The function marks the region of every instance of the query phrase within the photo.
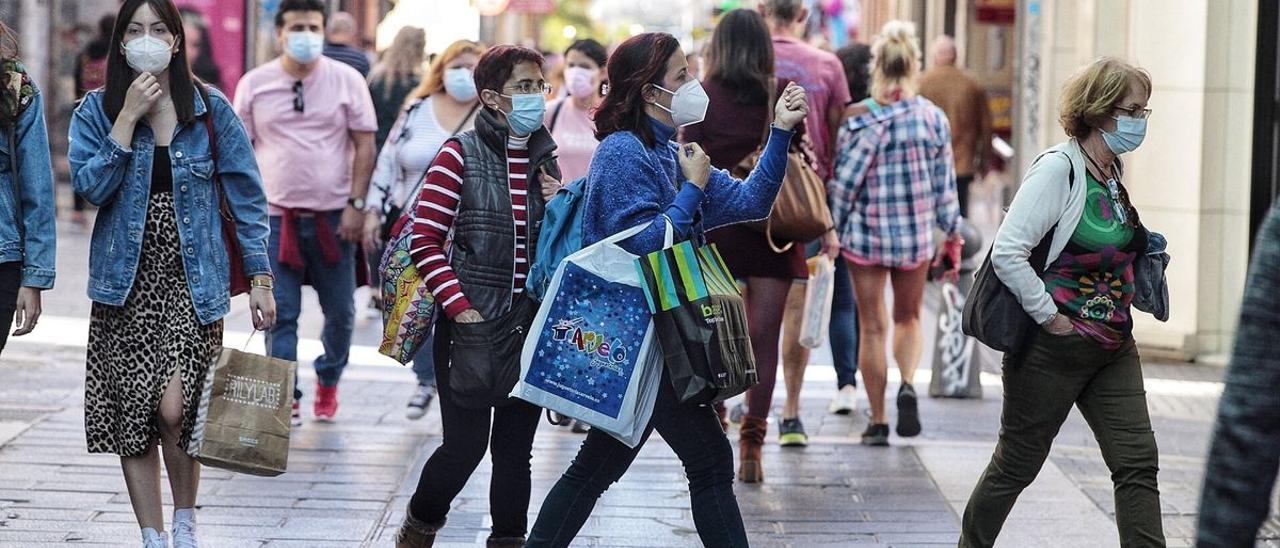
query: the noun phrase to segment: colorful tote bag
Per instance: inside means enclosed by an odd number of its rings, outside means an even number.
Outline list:
[[[379,351],[403,364],[409,363],[418,352],[432,328],[436,309],[435,299],[417,270],[409,251],[410,236],[413,226],[413,222],[404,222],[397,236],[388,243],[380,263],[383,320],[384,324],[383,335]]]
[[[638,444],[651,417],[661,377],[661,355],[654,340],[651,317],[634,263],[637,257],[616,244],[648,227],[647,223],[615,235],[572,254],[558,265],[523,347],[521,378],[510,395],[584,422],[611,435],[631,448]],[[672,237],[668,228],[667,242]]]
[[[683,403],[707,403],[724,400],[743,392],[758,382],[757,373],[748,332],[743,298],[735,281],[714,245],[698,247],[687,241],[640,258],[636,264],[643,280],[647,304],[653,315],[656,336],[661,346],[667,370],[676,393]]]

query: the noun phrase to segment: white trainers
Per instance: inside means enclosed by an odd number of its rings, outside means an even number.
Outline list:
[[[854,414],[857,409],[857,389],[853,386],[846,385],[839,390],[829,405],[828,410],[830,413],[843,416]]]
[[[141,532],[143,539],[143,548],[169,548],[168,535],[160,532],[152,528],[143,528]]]
[[[172,529],[173,548],[199,548],[199,544],[196,538],[195,532],[196,524],[195,520],[194,509],[176,510],[174,518]]]

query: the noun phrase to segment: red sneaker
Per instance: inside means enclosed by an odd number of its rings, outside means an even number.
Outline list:
[[[324,386],[317,383],[316,390],[316,394],[313,411],[317,421],[330,422],[334,419],[338,408],[337,391],[337,386]]]
[[[302,425],[302,418],[300,410],[300,403],[295,399],[292,404],[291,417],[291,426],[298,427]]]

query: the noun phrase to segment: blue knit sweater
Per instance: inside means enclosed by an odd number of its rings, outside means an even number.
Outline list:
[[[677,241],[693,238],[701,242],[705,231],[723,226],[763,219],[769,215],[787,165],[787,151],[793,132],[773,127],[759,163],[745,181],[736,180],[725,170],[712,169],[705,192],[692,184],[681,173],[677,159],[678,145],[672,141],[677,130],[650,118],[651,127],[656,138],[656,146],[647,148],[635,133],[627,131],[615,132],[602,141],[593,156],[587,177],[583,226],[584,245],[591,245],[611,235],[644,223],[651,224],[648,228],[621,244],[629,252],[642,256],[662,248],[666,219],[671,220]]]

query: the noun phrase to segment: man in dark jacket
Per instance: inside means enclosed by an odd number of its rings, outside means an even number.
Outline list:
[[[1276,391],[1280,383],[1280,316],[1280,205],[1273,207],[1259,232],[1243,300],[1236,343],[1228,370],[1206,469],[1202,495],[1197,547],[1253,547],[1262,522],[1267,518],[1273,489],[1280,466],[1280,397]]]

